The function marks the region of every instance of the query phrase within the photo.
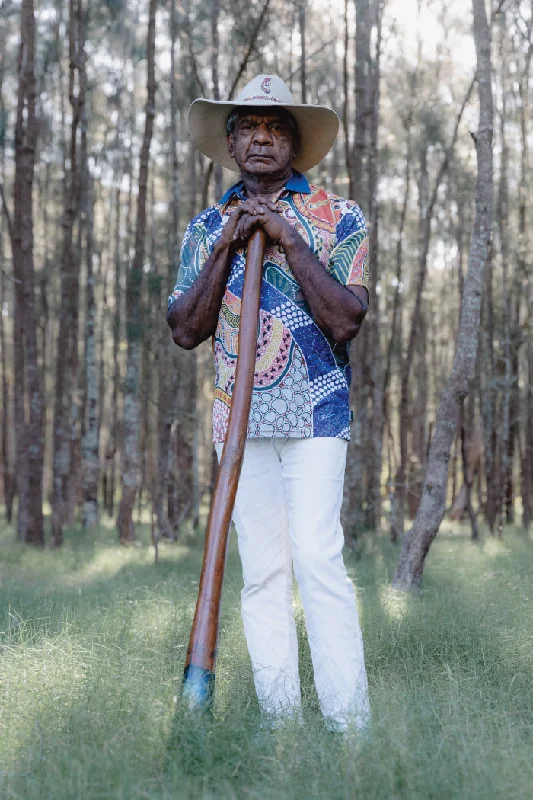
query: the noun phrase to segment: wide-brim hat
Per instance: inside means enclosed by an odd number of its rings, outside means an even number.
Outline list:
[[[301,172],[305,172],[320,162],[331,149],[337,136],[339,125],[339,118],[333,110],[325,106],[295,103],[291,92],[282,79],[275,75],[259,75],[247,84],[233,101],[214,101],[201,98],[194,101],[190,107],[188,117],[189,130],[192,141],[199,150],[211,159],[230,170],[238,171],[238,167],[227,151],[225,123],[228,115],[234,108],[258,107],[283,108],[292,114],[298,125],[300,140],[297,154],[293,163],[294,168]]]

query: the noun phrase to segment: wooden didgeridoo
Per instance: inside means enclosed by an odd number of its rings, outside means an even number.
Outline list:
[[[203,709],[211,706],[213,700],[221,598],[229,529],[244,453],[252,394],[256,359],[257,337],[265,235],[261,229],[253,233],[248,243],[241,308],[236,373],[226,438],[215,483],[207,528],[204,555],[195,614],[192,627],[184,672],[182,694],[191,709]]]

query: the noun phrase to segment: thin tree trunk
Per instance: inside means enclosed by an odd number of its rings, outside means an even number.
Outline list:
[[[399,562],[393,580],[393,587],[406,591],[420,587],[426,555],[444,517],[450,450],[456,430],[459,406],[467,395],[474,375],[479,334],[480,308],[484,271],[487,263],[492,233],[493,177],[493,106],[491,76],[490,31],[487,19],[484,0],[473,0],[474,22],[473,26],[476,51],[480,114],[476,145],[478,168],[476,191],[476,213],[470,249],[469,262],[461,308],[461,318],[452,370],[441,398],[429,455],[422,497],[414,524],[405,537]]]
[[[409,196],[411,177],[411,116],[409,114],[406,122],[407,140],[407,149],[405,166],[404,193],[397,240],[396,245],[396,282],[393,306],[393,315],[384,375],[384,402],[387,402],[387,389],[390,378],[393,349],[396,342],[402,343],[402,318],[401,307],[403,295],[400,290],[403,278],[403,239]],[[405,489],[405,475],[402,476],[401,466],[399,466],[396,475],[391,501],[391,541],[395,543],[403,536]],[[387,409],[385,408],[383,417],[387,417]]]
[[[93,263],[93,207],[94,201],[92,188],[89,188],[88,197],[87,241],[86,253],[87,265],[86,308],[85,339],[86,343],[85,358],[85,368],[87,392],[86,415],[86,427],[82,447],[83,469],[83,510],[82,521],[85,529],[98,524],[98,498],[99,462],[97,413],[98,395],[98,368],[96,356],[96,336],[95,325],[96,311]]]
[[[366,208],[367,200],[366,187],[364,179],[367,153],[369,119],[371,111],[369,107],[369,91],[368,87],[369,79],[371,26],[370,15],[370,0],[355,0],[356,18],[355,51],[355,130],[353,152],[351,160],[353,173],[352,182],[354,189],[354,198]]]
[[[418,270],[416,278],[415,301],[411,315],[406,353],[401,363],[400,402],[400,461],[395,483],[401,493],[395,503],[395,524],[399,533],[403,532],[407,470],[407,442],[409,403],[409,383],[421,317],[423,293],[427,272],[427,266],[431,235],[431,226],[439,190],[456,143],[460,123],[474,85],[473,80],[468,89],[456,119],[455,126],[451,141],[446,151],[437,174],[429,202],[423,201],[421,205],[420,220],[420,240]]]
[[[67,516],[68,482],[72,469],[71,458],[71,394],[76,379],[77,355],[77,316],[79,255],[73,247],[73,233],[80,206],[81,184],[81,172],[78,154],[78,131],[85,101],[81,63],[83,59],[82,22],[81,0],[69,0],[69,85],[68,92],[72,115],[70,132],[69,159],[70,164],[65,181],[64,211],[62,224],[63,234],[61,261],[61,300],[57,341],[55,385],[53,447],[52,541],[56,548],[62,544],[62,530]]]
[[[350,43],[348,10],[349,6],[349,0],[344,0],[344,39],[343,62],[343,100],[342,121],[344,136],[344,146],[345,164],[349,182],[348,195],[351,198],[355,197],[355,187],[353,181],[353,173],[351,159],[352,141],[351,141],[349,97],[349,73],[348,68]]]
[[[15,131],[15,169],[12,247],[15,284],[15,373],[17,452],[18,534],[21,539],[34,545],[44,545],[44,538],[42,506],[44,437],[41,376],[39,367],[36,331],[38,322],[36,310],[33,247],[33,205],[32,196],[37,138],[35,66],[35,21],[33,0],[21,0],[21,40],[18,65],[18,98]],[[29,415],[27,426],[25,416],[25,397],[28,403]]]
[[[370,278],[369,293],[372,310],[370,317],[371,360],[369,369],[371,378],[372,394],[371,436],[369,440],[369,454],[368,525],[373,530],[380,531],[382,514],[381,487],[383,435],[385,419],[384,412],[383,361],[381,349],[380,297],[377,291],[379,269],[378,254],[379,205],[378,200],[378,144],[380,92],[382,28],[382,20],[384,0],[374,0],[373,12],[376,35],[375,53],[372,62],[370,102],[370,113],[368,166],[369,230],[369,262]]]
[[[133,542],[134,532],[132,515],[140,477],[139,428],[139,385],[141,366],[141,300],[146,232],[146,208],[149,160],[155,113],[155,95],[156,91],[155,68],[155,31],[157,0],[150,0],[147,46],[147,97],[145,109],[145,126],[140,155],[135,246],[133,263],[128,276],[127,293],[127,304],[128,320],[127,324],[128,346],[124,401],[124,433],[122,475],[122,493],[117,522],[119,537],[122,543]]]
[[[533,54],[533,45],[531,38],[533,31],[533,3],[532,1],[528,33],[528,44],[524,65],[519,84],[520,106],[520,139],[521,151],[518,216],[518,250],[517,265],[519,277],[528,285],[527,309],[533,308],[533,291],[531,251],[528,247],[527,226],[527,204],[529,184],[529,172],[528,127],[530,90],[529,86],[531,62]],[[527,532],[533,518],[533,415],[530,411],[533,407],[533,336],[531,332],[527,338],[525,357],[526,376],[523,396],[524,442],[522,461],[522,504],[523,510],[522,523]]]
[[[301,92],[301,100],[302,104],[307,104],[307,86],[306,63],[306,10],[307,0],[299,0],[298,17],[300,40],[300,70]]]
[[[213,91],[213,99],[217,101],[220,100],[219,67],[219,36],[218,31],[221,5],[220,0],[211,0],[211,34],[212,38],[211,59],[211,71]],[[222,166],[217,163],[214,167],[215,197],[217,201],[222,195]]]
[[[510,457],[510,416],[511,394],[511,290],[509,268],[509,251],[508,228],[509,224],[508,201],[508,181],[509,151],[506,132],[507,100],[507,57],[505,21],[505,13],[502,12],[499,23],[500,45],[500,61],[502,73],[502,104],[500,118],[500,141],[501,145],[500,172],[497,212],[502,268],[502,294],[504,318],[503,345],[504,381],[503,386],[501,438],[500,442],[501,462],[501,476],[498,501],[498,533],[501,538],[505,517],[506,501],[512,467]]]
[[[159,347],[160,352],[158,384],[159,388],[158,417],[158,476],[154,501],[157,526],[154,532],[154,547],[161,535],[171,538],[173,536],[165,509],[165,497],[167,492],[171,435],[171,427],[173,422],[178,382],[182,377],[180,369],[183,355],[173,344],[168,330],[162,325]],[[170,0],[171,71],[170,84],[170,203],[171,211],[169,237],[168,272],[167,276],[168,284],[172,285],[178,272],[179,192],[179,171],[177,115],[178,107],[175,52],[178,32],[177,25],[176,0]]]

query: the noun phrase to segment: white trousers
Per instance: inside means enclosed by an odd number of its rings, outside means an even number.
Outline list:
[[[340,520],[347,442],[337,438],[285,439],[284,438],[247,440],[233,517],[236,527],[244,580],[241,597],[244,629],[253,669],[255,685],[261,709],[269,715],[299,714],[300,704],[297,639],[292,603],[293,590],[292,567],[296,577],[304,612],[314,671],[315,683],[322,712],[334,727],[344,730],[350,723],[361,729],[368,725],[370,714],[363,646],[354,590],[342,558],[343,536]],[[216,444],[217,454],[221,456],[223,444]]]

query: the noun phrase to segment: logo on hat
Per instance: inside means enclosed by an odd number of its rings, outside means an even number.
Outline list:
[[[267,75],[267,78],[266,76],[261,84],[261,87],[262,91],[266,94],[270,94],[271,77]]]

